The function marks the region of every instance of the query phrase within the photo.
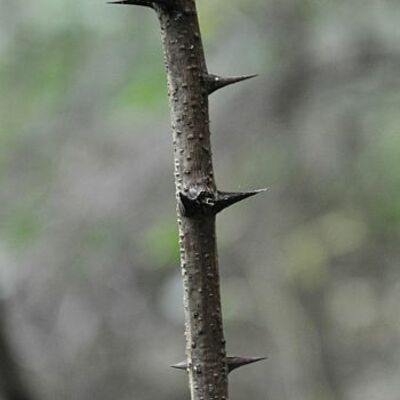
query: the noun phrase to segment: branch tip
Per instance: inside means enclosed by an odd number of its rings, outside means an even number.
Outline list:
[[[239,76],[229,77],[223,77],[211,74],[208,74],[205,79],[207,87],[208,93],[209,95],[217,90],[229,85],[230,85],[246,80],[259,76],[256,74]]]

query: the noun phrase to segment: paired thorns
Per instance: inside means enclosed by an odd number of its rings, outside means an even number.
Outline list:
[[[246,80],[253,78],[257,76],[257,74],[251,75],[247,75],[232,77],[223,77],[211,74],[208,74],[205,79],[207,87],[208,93],[209,95],[217,90],[229,85],[230,85]]]
[[[215,215],[230,206],[245,199],[256,195],[267,190],[267,188],[246,192],[225,192],[217,191],[216,194],[203,191],[193,196],[187,195],[181,192],[179,194],[184,215],[192,218],[210,215]]]
[[[246,357],[228,356],[227,358],[226,356],[226,361],[228,372],[229,373],[235,369],[250,364],[260,361],[264,360],[268,357]],[[183,361],[181,362],[170,366],[173,368],[181,370],[187,370],[188,366],[187,361]]]

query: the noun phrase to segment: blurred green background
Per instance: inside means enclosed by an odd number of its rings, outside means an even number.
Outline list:
[[[216,177],[221,190],[242,190],[271,186],[271,191],[231,208],[219,217],[218,233],[225,328],[229,353],[237,355],[268,355],[267,362],[232,373],[230,381],[231,399],[308,400],[399,400],[400,387],[400,245],[400,7],[397,0],[334,0],[198,0],[198,7],[210,72],[231,75],[259,73],[259,78],[219,91],[210,98]],[[157,19],[150,9],[107,5],[100,0],[0,0],[0,298],[3,305],[0,324],[30,390],[38,399],[156,400],[189,399],[185,374],[170,369],[168,365],[184,358],[183,315],[175,217],[172,148],[163,60]],[[0,400],[10,399],[0,392]]]

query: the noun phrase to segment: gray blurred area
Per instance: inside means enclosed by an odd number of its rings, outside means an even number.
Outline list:
[[[243,190],[269,186],[271,190],[225,211],[217,220],[223,304],[228,351],[232,355],[268,356],[268,361],[233,372],[230,381],[231,400],[252,399],[285,400],[398,400],[400,395],[400,255],[400,5],[396,0],[198,0],[200,16],[210,72],[231,75],[259,73],[259,77],[211,95],[211,114],[216,176],[221,190]],[[106,5],[100,0],[0,0],[0,400],[183,400],[189,398],[185,374],[168,367],[184,358],[183,314],[175,216],[172,149],[165,79],[157,19],[150,10]],[[10,394],[10,383],[23,394]]]

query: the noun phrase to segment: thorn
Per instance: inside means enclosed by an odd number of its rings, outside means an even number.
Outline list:
[[[216,194],[204,191],[201,192],[193,196],[189,196],[181,192],[179,193],[182,209],[182,213],[189,218],[194,218],[198,216],[215,215],[230,206],[240,201],[253,196],[259,193],[264,192],[269,189],[267,188],[246,192],[223,192],[217,191]]]
[[[232,77],[223,77],[211,74],[208,74],[205,79],[208,91],[208,94],[210,94],[217,90],[226,86],[230,85],[246,80],[259,76],[257,74]]]
[[[247,192],[223,192],[217,191],[217,198],[213,207],[215,214],[220,212],[226,208],[230,206],[247,198],[251,197],[268,190],[268,188],[261,189]]]
[[[230,356],[232,357],[227,357],[227,359],[228,373],[240,367],[260,361],[267,359],[267,357],[238,357]]]
[[[172,0],[119,0],[115,1],[108,1],[108,4],[112,4],[133,5],[143,6],[147,7],[154,8],[154,4],[158,4],[166,6],[171,6],[172,4]]]
[[[111,4],[132,5],[135,5],[148,7],[153,8],[153,3],[152,1],[144,0],[121,0],[119,1],[109,1],[106,3]]]
[[[176,369],[185,370],[187,369],[187,362],[185,361],[181,361],[183,362],[180,362],[176,364],[171,365],[169,366]]]
[[[267,357],[244,357],[228,356],[226,359],[227,364],[228,372],[229,373],[235,369],[250,364],[267,359]],[[187,370],[187,361],[183,361],[176,364],[170,366],[173,368],[181,370]]]

